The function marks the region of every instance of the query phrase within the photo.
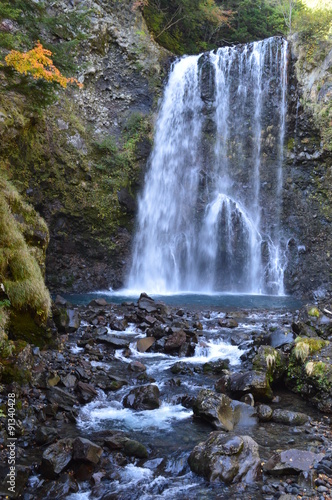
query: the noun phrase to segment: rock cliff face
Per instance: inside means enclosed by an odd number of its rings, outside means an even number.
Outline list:
[[[47,2],[49,13],[54,16],[77,10],[86,12],[87,30],[76,55],[79,72],[76,76],[84,85],[83,90],[59,91],[56,104],[49,107],[43,116],[29,113],[23,98],[15,96],[15,109],[4,99],[1,105],[2,132],[7,133],[3,149],[2,160],[23,196],[34,205],[45,219],[50,229],[51,240],[47,257],[47,282],[51,290],[81,291],[121,286],[125,267],[129,254],[135,207],[135,197],[151,147],[153,117],[170,55],[151,40],[141,14],[132,10],[133,1],[85,1],[79,3],[67,0],[58,2]],[[8,134],[9,126],[13,133]]]
[[[332,217],[331,177],[332,173],[331,108],[332,98],[332,53],[331,46],[322,46],[320,52],[321,60],[309,63],[305,50],[294,36],[291,45],[291,55],[289,77],[287,155],[287,161],[284,170],[283,209],[283,226],[288,236],[288,266],[285,277],[287,291],[300,296],[321,298],[331,293]]]

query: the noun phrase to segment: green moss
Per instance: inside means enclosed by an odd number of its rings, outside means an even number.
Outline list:
[[[294,354],[297,359],[301,359],[303,361],[310,355],[314,354],[320,351],[329,344],[329,341],[324,340],[317,338],[297,337],[295,340]]]
[[[46,323],[50,309],[50,297],[44,283],[42,272],[34,255],[23,236],[29,226],[31,232],[38,231],[42,228],[46,234],[44,251],[48,242],[48,233],[45,225],[33,209],[28,207],[24,202],[19,203],[19,195],[9,183],[2,179],[0,185],[0,277],[3,288],[14,309],[19,310],[31,310],[39,323]],[[19,215],[21,221],[16,221]],[[34,219],[35,225],[31,224]]]
[[[317,319],[320,315],[319,310],[315,307],[313,307],[308,310],[308,315],[310,316],[317,317]]]

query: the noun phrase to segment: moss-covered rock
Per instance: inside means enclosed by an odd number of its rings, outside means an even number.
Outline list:
[[[332,414],[332,347],[331,343],[320,338],[304,338],[298,337],[295,342],[289,358],[286,380],[286,384],[289,388],[298,393],[307,399],[321,410]]]

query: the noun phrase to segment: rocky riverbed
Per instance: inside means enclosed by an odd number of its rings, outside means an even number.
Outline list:
[[[269,310],[222,310],[218,307],[203,310],[171,307],[142,294],[138,302],[117,305],[98,298],[86,306],[73,306],[60,297],[55,300],[54,317],[58,331],[56,343],[51,347],[42,349],[28,344],[19,354],[19,360],[9,357],[18,381],[1,384],[0,494],[8,496],[8,475],[11,439],[8,402],[15,394],[15,492],[9,495],[27,500],[50,498],[91,499],[175,499],[284,498],[332,499],[332,364],[332,317],[330,304],[305,306],[301,311]]]

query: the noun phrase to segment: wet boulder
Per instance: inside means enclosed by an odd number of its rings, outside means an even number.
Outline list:
[[[73,439],[69,438],[65,438],[51,445],[44,451],[40,468],[40,471],[43,476],[49,479],[53,479],[64,470],[72,459],[73,451]]]
[[[182,345],[186,343],[186,333],[182,330],[177,330],[179,331],[175,331],[172,335],[168,337],[165,343],[165,352],[173,352],[181,348]]]
[[[211,390],[206,389],[202,389],[199,393],[194,403],[193,408],[194,415],[210,423],[213,428],[217,430],[230,431],[237,425],[254,425],[256,422],[255,409],[248,405],[247,404],[232,400],[227,396],[223,394],[218,394]]]
[[[308,423],[309,418],[306,414],[299,412],[295,412],[287,410],[279,409],[275,409],[273,412],[272,419],[274,422],[283,424],[288,425],[293,425],[295,426],[300,425],[304,425],[307,421]]]
[[[148,456],[148,452],[145,446],[136,440],[128,439],[124,442],[123,450],[124,454],[128,456],[132,456],[138,458],[147,458]]]
[[[273,411],[271,407],[267,405],[263,404],[259,404],[257,408],[257,414],[260,422],[266,422],[272,419]]]
[[[309,471],[313,468],[314,464],[320,461],[324,456],[323,452],[318,454],[308,451],[295,449],[291,449],[273,455],[264,465],[263,470],[272,475],[299,474],[301,472]]]
[[[127,339],[106,334],[107,335],[100,335],[96,337],[97,342],[102,343],[103,343],[114,349],[121,349],[128,348],[131,342]]]
[[[231,329],[236,328],[238,327],[238,323],[235,319],[231,318],[223,318],[218,320],[218,324],[222,327]]]
[[[53,427],[52,427],[41,426],[37,428],[35,436],[35,440],[37,445],[42,445],[49,444],[53,442],[59,437],[58,430]]]
[[[137,410],[152,410],[160,407],[159,392],[159,388],[155,385],[151,384],[145,386],[133,388],[125,397],[123,401],[123,404],[125,407]]]
[[[73,445],[73,459],[76,460],[88,462],[95,464],[99,462],[103,451],[102,448],[89,440],[81,437],[79,437],[74,440]]]
[[[258,445],[250,436],[238,436],[230,437],[221,432],[213,432],[206,441],[198,444],[191,453],[188,460],[189,465],[193,472],[204,477],[211,482],[223,482],[227,484],[241,482],[249,483],[258,480],[261,476],[261,463],[258,451]]]
[[[155,301],[145,293],[142,293],[139,298],[138,303],[138,305],[139,309],[143,310],[149,313],[157,312],[158,309]]]
[[[146,338],[139,339],[137,342],[137,348],[138,352],[142,353],[146,352],[155,342],[157,340],[153,337],[144,337]]]
[[[241,373],[235,373],[230,376],[229,385],[230,392],[236,397],[240,398],[244,395],[248,393],[252,394],[256,401],[271,401],[273,398],[273,393],[271,388],[269,384],[267,373],[252,371]]]
[[[73,408],[72,407],[78,404],[78,401],[76,397],[65,390],[58,387],[53,387],[53,388],[47,391],[47,398],[50,403],[55,403],[61,408],[65,410],[69,411]]]
[[[129,370],[133,371],[134,372],[145,372],[146,370],[146,366],[142,363],[140,361],[134,360],[136,361],[131,362],[129,366]]]
[[[78,393],[78,397],[81,403],[85,403],[89,402],[98,395],[98,393],[95,388],[91,384],[80,381],[79,381],[76,387],[76,392]]]

